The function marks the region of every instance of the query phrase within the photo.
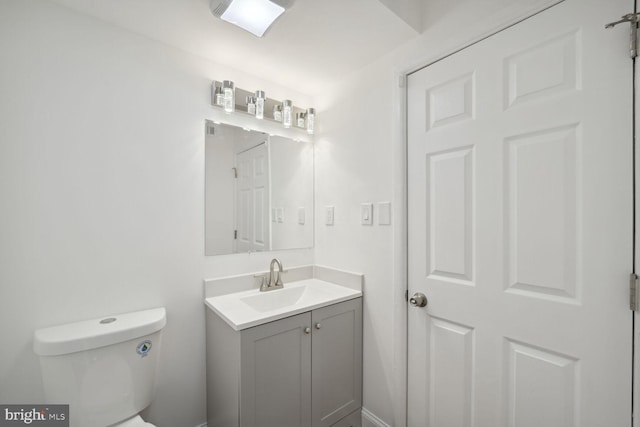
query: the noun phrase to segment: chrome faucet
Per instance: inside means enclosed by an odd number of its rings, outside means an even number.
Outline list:
[[[262,277],[262,282],[260,288],[261,292],[278,289],[283,289],[283,284],[281,275],[284,271],[280,259],[274,258],[270,264],[270,269],[268,279],[266,282],[266,275]],[[274,267],[277,263],[278,271],[274,271]]]

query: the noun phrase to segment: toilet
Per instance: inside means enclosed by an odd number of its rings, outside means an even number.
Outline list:
[[[53,404],[69,404],[69,421],[71,427],[154,427],[142,419],[138,414],[152,402],[161,343],[161,332],[166,323],[166,308],[151,309],[35,330],[33,347],[40,360],[46,403]]]

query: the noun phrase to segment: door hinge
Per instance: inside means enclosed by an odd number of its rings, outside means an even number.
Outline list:
[[[630,273],[630,309],[637,312],[640,308],[639,300],[640,294],[639,286],[640,282],[638,275],[634,273]]]
[[[232,170],[233,170],[234,178],[236,178],[237,180],[238,176],[238,171],[236,167],[233,167]]]
[[[234,239],[237,239],[238,231],[236,230],[234,230]]]
[[[640,17],[640,13],[630,13],[621,17],[621,19],[617,21],[610,23],[605,26],[606,29],[612,28],[619,24],[627,22],[631,23],[630,34],[630,43],[629,52],[631,59],[635,59],[637,56],[637,42],[638,24]]]

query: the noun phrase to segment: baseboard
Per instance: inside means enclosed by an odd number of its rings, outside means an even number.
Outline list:
[[[207,423],[206,422],[197,426],[195,427],[207,427]]]
[[[365,408],[362,408],[362,427],[392,427],[380,419],[375,415]]]

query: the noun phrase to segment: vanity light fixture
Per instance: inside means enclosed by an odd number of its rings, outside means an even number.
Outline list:
[[[284,128],[305,131],[309,134],[314,133],[316,111],[313,107],[305,109],[294,105],[292,100],[288,99],[282,101],[266,98],[264,90],[249,91],[237,87],[232,80],[213,81],[211,85],[211,105],[221,109],[229,114],[237,114],[249,116],[255,119],[281,123]]]
[[[265,33],[275,21],[293,2],[293,0],[212,0],[210,3],[210,8],[214,16],[237,26],[253,34],[258,37],[262,37]]]

